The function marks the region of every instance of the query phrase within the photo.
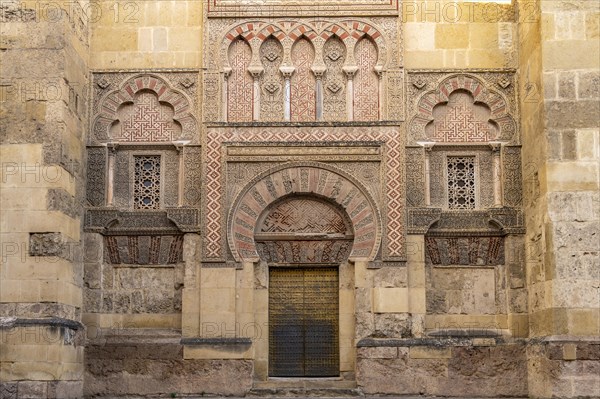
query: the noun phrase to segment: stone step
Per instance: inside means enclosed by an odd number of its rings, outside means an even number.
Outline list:
[[[338,378],[317,378],[313,379],[309,378],[304,379],[284,378],[272,378],[267,381],[255,381],[253,388],[247,395],[247,397],[326,397],[330,398],[337,397],[360,397],[364,396],[361,390],[357,388],[357,383],[353,380],[345,380]]]
[[[314,388],[310,389],[302,388],[254,388],[247,393],[246,397],[292,398],[341,398],[364,397],[364,395],[360,389],[356,388],[352,389],[336,388]]]

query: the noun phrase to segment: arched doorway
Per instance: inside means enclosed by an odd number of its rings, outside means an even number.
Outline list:
[[[382,235],[381,231],[382,221],[377,205],[368,189],[352,176],[335,166],[317,162],[289,162],[274,167],[258,175],[239,192],[230,209],[227,228],[227,239],[232,256],[245,270],[254,272],[252,320],[264,327],[264,339],[254,340],[254,374],[257,381],[266,381],[269,376],[269,346],[272,341],[269,337],[269,293],[276,292],[269,285],[269,276],[273,281],[280,276],[270,276],[271,270],[314,269],[320,273],[316,281],[336,280],[323,275],[326,268],[336,269],[339,288],[337,292],[339,315],[338,341],[339,349],[332,345],[339,358],[339,369],[332,365],[329,371],[344,378],[354,375],[356,354],[355,337],[355,265],[374,260],[378,253]],[[302,210],[295,215],[322,215],[300,222],[291,222],[293,212],[285,211],[287,206]],[[306,205],[299,206],[293,199],[306,201]],[[302,281],[311,279],[303,271]],[[282,303],[286,301],[273,298],[274,303]],[[317,346],[311,346],[316,352],[321,351]],[[302,356],[307,356],[303,347]],[[284,287],[283,292],[291,292]],[[286,216],[283,220],[278,214]],[[318,287],[322,292],[325,287]],[[322,208],[327,211],[317,211]]]
[[[340,289],[339,266],[348,259],[354,239],[352,224],[344,210],[327,200],[314,195],[291,195],[278,200],[265,210],[259,219],[255,231],[255,240],[260,258],[268,264],[269,286],[268,302],[269,346],[269,377],[327,377],[338,376],[340,372],[339,333],[339,295]]]

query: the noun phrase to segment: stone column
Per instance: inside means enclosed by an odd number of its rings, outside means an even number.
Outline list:
[[[431,180],[430,173],[430,155],[434,145],[434,143],[423,143],[424,151],[424,182],[425,206],[431,206],[431,187],[430,178]]]
[[[599,374],[588,368],[591,350],[600,344],[600,297],[598,289],[598,256],[591,256],[599,251],[598,233],[600,229],[599,207],[600,173],[598,82],[599,52],[597,23],[598,3],[584,0],[569,1],[567,8],[563,2],[543,1],[534,4],[526,0],[517,0],[520,15],[530,11],[532,23],[518,23],[519,34],[520,106],[524,193],[523,204],[526,227],[525,245],[526,281],[529,298],[529,336],[537,339],[529,345],[529,395],[533,397],[600,397]],[[567,25],[578,28],[566,29]]]
[[[184,286],[182,294],[182,323],[181,325],[183,337],[196,337],[200,335],[200,300],[201,248],[201,237],[197,234],[188,233],[184,235],[183,250],[183,260],[185,264],[184,275]]]
[[[9,32],[10,39],[2,44],[2,139],[0,143],[0,157],[2,169],[0,219],[0,246],[2,254],[0,261],[0,398],[83,398],[85,328],[82,322],[82,313],[102,302],[98,295],[83,296],[83,280],[96,287],[99,283],[99,268],[88,268],[84,277],[84,263],[95,263],[101,242],[97,235],[84,244],[83,224],[85,148],[89,127],[88,114],[90,40],[88,18],[77,18],[77,29],[71,27],[74,16],[58,6],[59,18],[49,18],[45,8],[34,2],[1,2],[3,32]],[[89,1],[85,0],[77,4],[86,9]]]
[[[493,161],[493,175],[494,197],[494,207],[502,207],[502,176],[501,157],[500,157],[502,145],[498,142],[489,142],[492,151]]]
[[[407,261],[407,275],[409,294],[408,293],[409,303],[409,310],[412,316],[411,330],[414,337],[421,337],[424,332],[424,320],[426,312],[426,292],[425,249],[424,235],[407,235],[406,245]]]
[[[263,72],[264,72],[264,68],[260,67],[251,67],[248,69],[253,78],[253,121],[258,121],[260,118],[260,78]]]
[[[116,153],[118,145],[117,143],[110,143],[107,145],[108,149],[107,176],[107,195],[106,202],[109,207],[113,206],[114,198],[114,173]]]
[[[221,102],[222,106],[222,111],[223,121],[226,122],[228,121],[228,79],[232,72],[232,68],[226,66],[223,71],[223,81],[222,98]]]
[[[293,66],[288,66],[286,67],[280,67],[280,70],[283,75],[285,80],[284,87],[284,121],[291,121],[291,78],[295,69]]]
[[[378,120],[382,120],[383,118],[384,102],[384,93],[383,80],[384,74],[383,67],[381,66],[376,66],[375,69],[376,72],[378,77],[378,103],[379,107],[378,112]]]
[[[178,178],[178,206],[180,207],[184,205],[184,186],[185,174],[184,151],[184,145],[180,142],[175,144],[178,154],[179,169]]]
[[[316,80],[316,121],[323,121],[323,95],[324,97],[322,79],[325,72],[325,67],[320,67],[318,68],[313,68],[313,72],[315,76]]]
[[[346,99],[346,104],[348,119],[348,121],[354,121],[353,110],[354,93],[353,90],[353,78],[358,70],[358,66],[346,66],[342,68],[347,78]]]

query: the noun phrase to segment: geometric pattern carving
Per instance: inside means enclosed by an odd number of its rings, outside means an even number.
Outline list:
[[[293,198],[293,199],[285,201],[273,208],[263,220],[259,232],[264,233],[282,233],[286,232],[301,233],[309,233],[344,234],[351,233],[344,216],[330,204],[311,198]]]
[[[425,184],[424,178],[425,174],[424,167],[424,157],[423,148],[419,147],[408,147],[406,150],[406,197],[408,206],[416,207],[424,205],[425,200],[424,196]]]
[[[339,37],[336,35],[329,38],[323,47],[323,59],[327,69],[323,77],[323,118],[327,121],[345,121],[347,118],[346,101],[346,79],[342,70],[346,57],[346,47]]]
[[[434,237],[426,236],[425,240],[426,248],[426,259],[428,264],[448,266],[481,266],[500,265],[504,264],[504,238],[499,236],[483,237]]]
[[[475,156],[469,156],[459,157],[453,156],[447,156],[448,195],[448,205],[449,209],[475,209]]]
[[[385,244],[381,254],[385,258],[403,258],[405,254],[404,240],[405,212],[404,191],[405,187],[404,154],[404,138],[395,128],[371,130],[362,128],[346,128],[342,130],[301,128],[276,130],[276,131],[249,129],[238,129],[235,133],[225,129],[210,129],[207,133],[206,157],[205,210],[203,217],[204,235],[204,249],[206,258],[223,259],[224,231],[223,211],[224,207],[223,186],[222,143],[230,141],[253,142],[279,141],[292,142],[353,141],[380,141],[385,143],[386,157],[384,185],[387,189],[383,206],[387,211],[385,228],[386,236],[382,238]]]
[[[149,210],[123,211],[110,208],[106,209],[88,209],[86,212],[84,229],[88,232],[93,232],[100,233],[104,235],[133,235],[156,234],[174,234],[182,232],[198,232],[200,220],[199,215],[199,210],[192,208],[170,208],[165,211]]]
[[[183,139],[193,140],[197,133],[196,121],[193,115],[194,109],[194,100],[183,93],[196,84],[188,76],[180,77],[176,74],[171,74],[171,82],[155,74],[143,73],[133,75],[118,85],[114,84],[103,85],[107,90],[98,91],[94,100],[93,140],[102,142],[111,141],[138,142],[162,142]],[[117,75],[111,78],[116,80],[123,78]]]
[[[311,1],[297,1],[291,4],[277,0],[263,0],[259,2],[232,0],[209,0],[207,9],[209,18],[214,17],[237,17],[275,16],[336,15],[355,15],[359,16],[372,15],[384,15],[397,16],[400,8],[398,0],[363,0],[359,1],[351,0],[338,0],[334,2],[327,2],[315,0]]]
[[[311,69],[312,64],[314,60],[315,52],[311,42],[303,36],[293,45],[291,53],[291,57],[295,70],[291,80],[291,121],[314,121],[316,117],[316,110],[315,95],[316,81]]]
[[[227,104],[228,109],[227,112],[228,120],[237,122],[252,121],[253,115],[253,79],[248,70],[252,57],[252,51],[249,44],[243,39],[239,38],[231,43],[229,51],[229,62],[231,69],[231,73],[227,80],[228,95]]]
[[[180,155],[175,151],[163,151],[162,154],[163,170],[164,176],[162,177],[162,181],[169,182],[163,186],[163,197],[161,201],[163,207],[176,207],[179,203],[178,199],[179,195],[179,179]]]
[[[369,90],[378,94],[379,79],[373,68],[384,71],[398,68],[398,34],[398,24],[391,18],[377,19],[378,27],[363,20],[335,18],[331,20],[308,20],[296,21],[287,19],[277,20],[270,19],[246,21],[232,26],[226,21],[210,19],[206,43],[214,43],[206,47],[205,58],[205,67],[208,73],[221,74],[230,67],[229,54],[231,43],[242,38],[252,46],[253,51],[259,51],[258,58],[255,54],[250,68],[262,66],[263,71],[260,81],[260,98],[261,108],[258,121],[283,121],[283,76],[278,76],[266,86],[265,82],[273,71],[279,73],[279,66],[290,68],[297,62],[293,60],[294,46],[300,40],[306,40],[312,44],[314,53],[321,59],[316,60],[316,65],[320,68],[329,66],[322,63],[328,59],[324,46],[332,37],[337,36],[344,48],[344,52],[353,51],[352,60],[339,60],[339,67],[349,62],[348,66],[355,66],[355,58],[358,63],[367,62],[368,73],[363,76],[376,85]],[[399,120],[402,113],[402,105],[398,99],[402,97],[403,83],[403,70],[395,69],[390,75],[389,93],[390,115],[394,120]],[[363,37],[370,41],[372,56],[364,59],[354,56],[355,44]],[[345,101],[344,93],[346,76],[341,81],[331,82],[323,86],[323,94],[330,93],[328,87],[338,93],[336,97]],[[264,44],[269,41],[281,43],[280,57],[276,57],[279,51],[269,52],[273,69],[265,63]],[[364,110],[369,110],[369,114],[356,113],[361,120],[379,120],[379,104],[374,109],[365,104]],[[213,101],[205,105],[206,111],[213,115],[215,105],[221,103]],[[378,95],[373,98],[365,94],[365,98],[370,102],[379,103]],[[265,109],[275,105],[279,106],[274,113],[269,113]],[[324,112],[324,120],[333,120],[330,112]],[[210,84],[217,90],[223,84]],[[362,50],[364,43],[359,45],[359,54]],[[293,80],[296,71],[290,76]],[[205,99],[210,101],[206,93]],[[269,105],[264,105],[265,100]],[[324,95],[323,100],[327,101]]]
[[[201,147],[195,146],[186,146],[183,148],[184,154],[184,195],[183,202],[185,206],[199,206],[201,198],[202,173],[201,158]]]
[[[419,234],[421,235],[426,234],[432,224],[440,219],[441,213],[441,208],[408,208],[407,229],[408,234]]]
[[[283,48],[279,41],[272,35],[261,45],[259,52],[262,65],[264,69],[260,83],[261,88],[260,107],[261,108],[260,117],[261,121],[283,121],[283,102],[284,80],[279,70],[279,68],[283,60]]]
[[[410,234],[427,234],[431,236],[440,236],[444,237],[451,236],[469,237],[474,236],[503,236],[507,234],[524,234],[524,219],[522,210],[511,208],[494,208],[486,210],[467,210],[459,212],[451,211],[443,211],[439,208],[408,208],[408,224],[407,229]]]
[[[179,263],[183,261],[183,235],[154,235],[150,236],[126,235],[120,236],[105,236],[105,262],[113,264],[149,265],[147,264],[163,265]]]
[[[87,170],[87,181],[86,185],[87,199],[90,206],[102,206],[105,204],[106,178],[106,165],[107,151],[105,147],[88,147]]]
[[[516,129],[516,124],[510,113],[511,107],[506,98],[495,90],[489,89],[476,77],[464,74],[457,74],[445,78],[440,82],[435,84],[434,89],[421,94],[417,91],[418,99],[414,108],[415,114],[409,125],[408,131],[414,140],[430,140],[454,142],[481,142],[495,139],[510,140],[515,137]],[[413,83],[412,91],[421,87],[431,87],[426,80],[418,80]],[[436,75],[420,77],[434,80]]]
[[[289,263],[318,263],[341,262],[346,260],[352,248],[353,240],[351,223],[348,217],[330,203],[312,198],[306,197],[293,197],[273,207],[264,218],[255,237],[258,252],[261,259],[268,262]],[[305,182],[309,185],[309,180],[307,175]],[[329,237],[322,237],[325,233]]]
[[[350,256],[373,259],[377,255],[381,234],[381,226],[376,205],[370,195],[345,173],[335,168],[314,163],[304,163],[294,167],[286,166],[276,167],[260,175],[252,181],[238,197],[230,211],[228,222],[228,234],[230,249],[237,261],[259,259],[254,239],[254,231],[260,216],[268,206],[283,197],[293,194],[317,195],[328,198],[346,212],[356,234]],[[311,230],[332,229],[325,220],[317,221],[312,217],[303,220],[296,212],[298,207],[284,207],[289,214],[294,216],[298,228]],[[270,215],[266,219],[274,224],[262,225],[262,227],[277,229],[273,226],[282,220],[280,214]],[[295,230],[293,223],[280,229]],[[340,230],[340,220],[334,221],[335,229]],[[296,204],[305,209],[305,205]]]
[[[339,263],[347,260],[351,250],[353,241],[352,239],[323,240],[312,240],[308,241],[298,240],[280,240],[274,241],[270,240],[260,241],[257,240],[256,245],[259,256],[261,260],[271,263]]]
[[[136,94],[133,101],[133,105],[127,104],[120,107],[118,113],[118,120],[111,126],[110,133],[111,137],[116,141],[131,142],[156,142],[173,141],[181,135],[181,127],[173,121],[173,109],[167,105],[159,104],[156,93],[145,91]]]
[[[130,186],[132,179],[130,167],[130,156],[128,151],[117,151],[115,157],[115,165],[113,186],[114,200],[114,205],[121,208],[129,208],[131,205],[130,201],[131,199],[131,195]]]
[[[378,76],[374,69],[377,63],[377,48],[372,40],[367,37],[363,37],[356,45],[355,50],[355,58],[358,69],[354,78],[354,120],[359,121],[376,121],[379,117]]]
[[[475,157],[475,192],[476,206],[481,209],[494,206],[494,191],[493,176],[494,168],[492,152],[488,145],[435,145],[429,153],[430,198],[432,206],[448,209],[448,200],[450,197],[448,193],[448,157],[459,157],[470,156]],[[411,168],[407,165],[407,171]]]
[[[205,122],[220,120],[219,107],[219,103],[214,100],[221,97],[221,91],[220,79],[221,73],[219,72],[215,72],[203,71],[203,118]]]
[[[521,163],[521,151],[520,147],[516,147],[504,146],[502,155],[503,165],[503,187],[504,205],[511,207],[518,207],[522,206],[522,186]]]
[[[404,72],[401,70],[395,69],[388,69],[385,74],[385,83],[387,111],[387,115],[384,117],[388,120],[403,120],[404,116]]]
[[[495,126],[486,120],[490,110],[485,106],[474,104],[470,93],[458,90],[452,93],[449,97],[447,105],[440,105],[434,109],[434,114],[435,120],[426,126],[426,132],[428,139],[438,142],[486,142],[494,139],[497,134]]]
[[[160,198],[161,186],[160,182],[161,168],[161,155],[154,156],[134,156],[134,172],[135,176],[133,198],[134,204],[134,209],[160,209]]]

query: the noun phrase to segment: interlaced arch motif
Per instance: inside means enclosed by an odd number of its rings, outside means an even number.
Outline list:
[[[162,142],[193,138],[196,132],[196,121],[192,114],[192,101],[180,91],[173,88],[163,79],[155,75],[149,74],[140,74],[125,81],[118,89],[108,92],[100,101],[99,112],[93,123],[94,138],[101,142],[113,141],[130,142]]]
[[[516,132],[516,123],[510,115],[507,101],[503,95],[494,90],[488,89],[478,78],[464,74],[447,77],[439,83],[435,89],[422,95],[418,102],[417,113],[411,121],[409,129],[415,140],[426,140],[440,142],[485,142],[493,140],[511,140]]]

